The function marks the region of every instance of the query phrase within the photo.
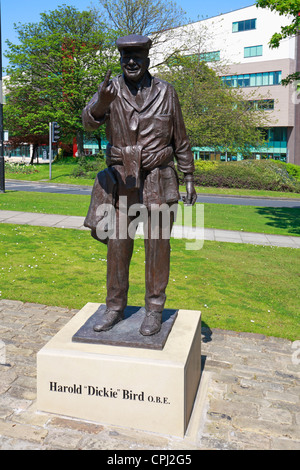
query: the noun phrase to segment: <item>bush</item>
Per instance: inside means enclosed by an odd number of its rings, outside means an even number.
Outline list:
[[[9,173],[18,174],[29,174],[38,173],[39,171],[36,167],[32,165],[28,165],[24,163],[13,163],[5,162],[5,172]]]
[[[290,167],[285,163],[272,160],[244,160],[239,162],[229,162],[207,161],[195,162],[195,184],[198,186],[217,187],[238,188],[277,191],[294,192],[300,193],[300,182],[292,173],[299,169],[294,164]],[[183,176],[181,173],[179,182],[183,183]]]
[[[286,169],[288,173],[299,181],[300,181],[300,166],[292,164],[288,163],[290,164],[286,164]]]
[[[208,171],[213,171],[218,169],[219,163],[218,161],[209,161],[197,160],[199,161],[195,161],[195,168],[197,172]]]
[[[105,160],[101,154],[98,154],[92,157],[79,157],[76,165],[73,171],[73,176],[77,178],[95,179],[98,172],[102,170],[107,166]]]

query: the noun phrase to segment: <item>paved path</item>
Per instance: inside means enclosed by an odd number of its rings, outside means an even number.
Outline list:
[[[300,198],[291,198],[261,197],[235,196],[225,195],[203,194],[198,193],[197,202],[202,203],[227,204],[256,206],[265,207],[275,207],[300,208]],[[34,182],[14,180],[6,180],[6,190],[17,191],[42,192],[66,194],[90,195],[92,190],[92,186],[63,184],[52,182]]]
[[[142,450],[185,451],[208,449],[257,450],[300,450],[300,343],[261,335],[202,328],[202,377],[191,420],[186,435],[183,439],[125,428],[82,421],[38,411],[36,405],[36,354],[78,311],[68,309],[0,299],[0,450],[56,450],[60,449],[109,450],[116,452],[123,450],[138,451]]]
[[[233,231],[202,228],[195,229],[187,227],[175,226],[171,235],[176,238],[182,238],[204,240],[209,240],[222,242],[243,243],[272,246],[277,246],[295,248],[300,248],[300,237],[292,236],[285,236],[245,232],[239,231]],[[84,217],[49,214],[29,213],[14,211],[0,211],[0,223],[21,224],[61,228],[70,228],[82,230],[89,230],[83,226]],[[138,234],[142,234],[142,229],[138,229]]]

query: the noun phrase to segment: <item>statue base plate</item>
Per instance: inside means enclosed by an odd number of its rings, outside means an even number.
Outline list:
[[[164,345],[163,349],[152,349],[147,346],[135,347],[74,341],[73,338],[102,305],[89,303],[72,318],[37,354],[37,410],[112,425],[121,426],[173,436],[184,437],[189,422],[201,375],[201,315],[200,311],[178,310],[176,319]]]
[[[75,334],[72,339],[76,342],[100,344],[109,344],[115,346],[119,346],[154,349],[162,350],[165,344],[174,322],[177,316],[178,311],[169,309],[164,309],[162,316],[162,324],[160,332],[152,336],[142,336],[139,331],[141,325],[146,313],[144,308],[128,306],[124,312],[124,320],[116,324],[111,330],[98,332],[93,331],[93,327],[106,310],[106,306],[102,304],[97,310]]]

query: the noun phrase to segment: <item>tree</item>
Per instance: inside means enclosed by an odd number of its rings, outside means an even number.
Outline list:
[[[271,48],[278,48],[282,40],[289,37],[295,36],[299,34],[300,24],[300,5],[299,0],[257,0],[256,5],[262,8],[268,8],[272,11],[276,11],[281,15],[289,15],[292,19],[291,24],[281,27],[281,32],[274,33],[269,42]],[[287,85],[295,80],[300,79],[300,71],[297,71],[293,74],[291,74],[283,80],[282,79],[282,84],[286,86]]]
[[[18,46],[7,41],[9,49],[7,53],[9,64],[7,71],[9,78],[6,83],[8,94],[8,101],[4,109],[6,126],[15,136],[23,136],[25,140],[29,135],[40,136],[42,141],[48,133],[49,122],[57,121],[62,129],[62,139],[67,141],[77,134],[78,154],[83,155],[83,128],[81,120],[82,110],[95,91],[110,67],[116,74],[120,69],[115,57],[115,39],[112,34],[108,34],[104,24],[100,22],[98,16],[95,11],[86,11],[80,12],[73,7],[64,5],[55,10],[41,14],[41,22],[15,25],[19,41]]]
[[[160,32],[179,26],[183,23],[185,12],[173,2],[168,0],[99,0],[110,22],[112,29],[117,30],[122,34],[126,35],[130,34],[151,35],[154,42]]]
[[[38,150],[39,146],[43,144],[46,145],[48,141],[48,136],[34,135],[26,135],[25,137],[20,135],[19,136],[15,135],[10,137],[8,143],[11,149],[16,149],[20,147],[21,145],[26,144],[31,144],[33,148],[30,164],[34,164],[33,163],[35,157],[37,159],[37,163],[39,163],[38,154]]]
[[[187,130],[192,146],[205,147],[211,147],[221,152],[240,152],[244,155],[251,154],[251,148],[260,146],[263,142],[263,136],[259,128],[266,126],[267,122],[265,114],[259,107],[251,106],[250,95],[246,101],[242,93],[239,89],[230,88],[224,85],[216,72],[209,68],[206,63],[197,56],[183,57],[178,56],[169,67],[169,71],[163,70],[162,77],[174,85],[180,101]]]
[[[191,48],[194,38],[189,34],[187,34],[186,29],[183,25],[187,23],[186,14],[175,2],[168,0],[99,0],[100,8],[99,15],[105,18],[112,31],[118,31],[119,36],[123,36],[131,34],[136,34],[149,36],[152,40],[153,46],[151,53],[154,60],[150,63],[154,66],[166,62],[171,57],[180,51],[187,50]],[[158,53],[159,58],[154,57]]]

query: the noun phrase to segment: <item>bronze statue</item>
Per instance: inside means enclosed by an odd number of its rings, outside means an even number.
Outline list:
[[[184,173],[187,193],[185,204],[193,204],[197,201],[193,178],[194,166],[193,156],[187,136],[177,95],[173,87],[166,82],[150,75],[148,57],[151,41],[148,37],[137,35],[130,35],[117,40],[123,74],[110,80],[111,71],[108,71],[104,80],[96,93],[83,111],[83,123],[86,130],[94,130],[105,123],[108,143],[106,155],[108,169],[98,174],[93,190],[89,212],[84,224],[92,229],[92,234],[97,240],[97,225],[104,216],[96,212],[102,202],[112,204],[115,209],[116,221],[115,236],[102,239],[107,245],[107,287],[106,310],[101,323],[94,326],[95,331],[106,331],[123,319],[123,313],[127,303],[129,267],[133,249],[134,237],[119,237],[121,214],[124,221],[124,214],[120,205],[121,196],[126,197],[128,208],[135,204],[140,204],[147,208],[148,222],[145,237],[145,252],[146,288],[145,303],[146,315],[140,329],[141,334],[147,336],[153,335],[160,331],[162,315],[166,299],[165,291],[168,283],[170,262],[170,233],[174,219],[173,210],[169,214],[169,237],[163,237],[161,226],[158,237],[151,236],[150,219],[155,210],[163,204],[165,208],[177,204],[180,197],[174,159],[177,161],[178,169]],[[127,229],[133,217],[126,212],[125,217]]]

